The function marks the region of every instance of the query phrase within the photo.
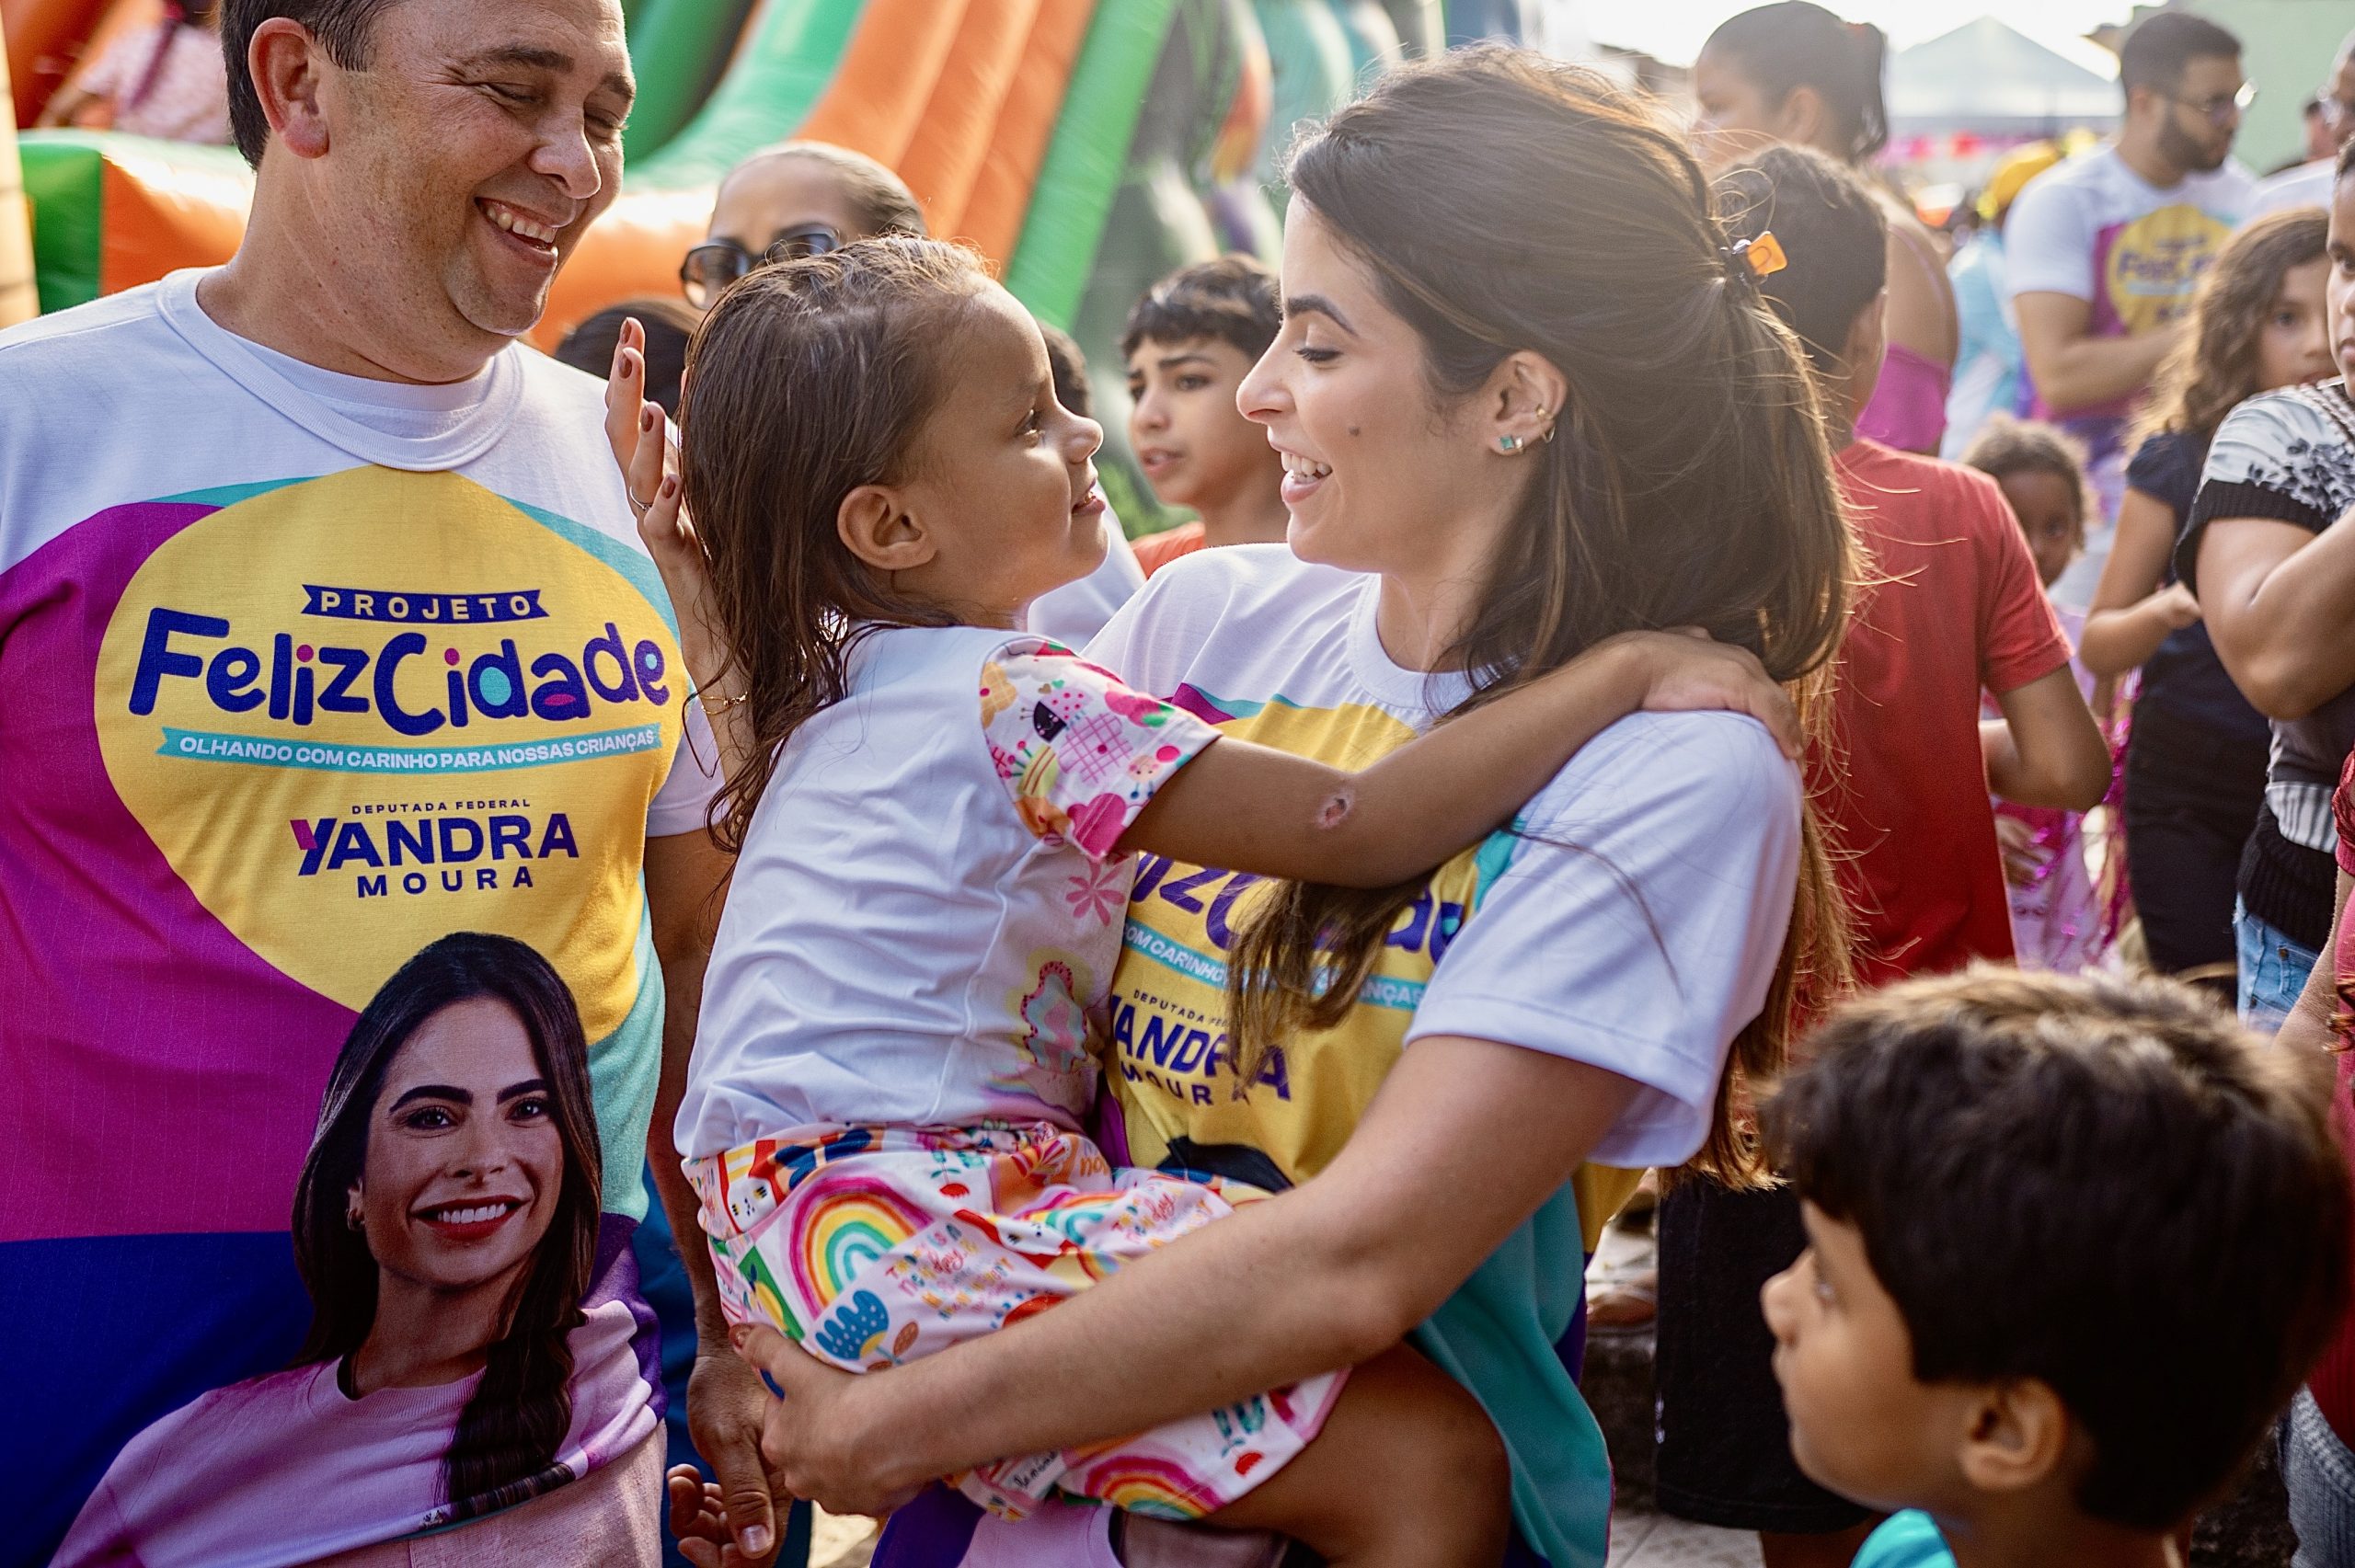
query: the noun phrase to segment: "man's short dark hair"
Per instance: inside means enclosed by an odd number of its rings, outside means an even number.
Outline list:
[[[1281,329],[1279,289],[1275,275],[1253,256],[1238,253],[1182,268],[1160,280],[1135,305],[1128,316],[1120,346],[1125,360],[1144,341],[1175,344],[1204,339],[1227,342],[1256,362]]]
[[[2326,1064],[2268,1047],[2191,988],[2171,981],[2062,977],[1984,967],[1966,974],[1899,985],[1844,1007],[1814,1036],[1812,1057],[1763,1113],[1770,1149],[1801,1196],[1860,1232],[1874,1273],[1904,1315],[1917,1378],[1925,1382],[2038,1379],[2051,1388],[2090,1437],[2094,1454],[2075,1495],[2086,1514],[2140,1530],[2173,1528],[2230,1480],[2264,1436],[2334,1332],[2349,1300],[2349,1175],[2330,1127]]]
[[[2147,17],[2129,31],[2120,51],[2121,89],[2129,92],[2141,86],[2169,91],[2179,86],[2190,61],[2200,58],[2237,59],[2244,52],[2237,36],[2213,22],[2186,11],[2164,11]]]
[[[396,0],[222,0],[220,29],[225,65],[233,141],[248,164],[258,168],[270,131],[247,65],[253,34],[264,21],[281,17],[296,21],[312,33],[336,65],[350,70],[364,68],[375,19]]]

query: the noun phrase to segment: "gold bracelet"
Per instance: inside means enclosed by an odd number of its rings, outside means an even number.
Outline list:
[[[697,697],[707,716],[717,716],[727,710],[746,701],[746,694],[741,693],[715,698],[699,692]]]

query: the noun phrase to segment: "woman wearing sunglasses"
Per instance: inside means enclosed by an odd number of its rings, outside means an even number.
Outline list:
[[[688,251],[679,273],[688,304],[706,310],[725,288],[757,265],[825,254],[855,240],[898,233],[924,235],[926,225],[913,195],[892,171],[867,155],[825,143],[796,140],[754,154],[735,166],[721,182],[706,240]]]

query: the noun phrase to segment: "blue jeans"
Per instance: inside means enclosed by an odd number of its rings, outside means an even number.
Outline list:
[[[2309,1392],[2302,1387],[2280,1426],[2278,1441],[2282,1471],[2289,1496],[2289,1516],[2299,1542],[2292,1568],[2343,1568],[2355,1562],[2355,1456],[2329,1425]]]
[[[2234,914],[2237,968],[2236,999],[2241,1022],[2268,1035],[2276,1034],[2300,997],[2319,956],[2291,940],[2287,935],[2252,914],[2236,898]]]

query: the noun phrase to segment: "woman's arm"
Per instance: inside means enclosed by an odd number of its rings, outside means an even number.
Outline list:
[[[907,1366],[856,1376],[833,1371],[769,1330],[740,1331],[739,1342],[785,1396],[770,1409],[763,1451],[782,1487],[836,1512],[873,1512],[890,1505],[933,1477],[1011,1454],[1081,1446],[1199,1413],[1296,1379],[1357,1363],[1388,1347],[1426,1317],[1593,1150],[1637,1091],[1633,1082],[1584,1063],[1491,1041],[1440,1036],[1419,1039],[1399,1060],[1340,1154],[1316,1179],[1206,1227],[1032,1320]]]
[[[2099,803],[2111,783],[2111,754],[2069,667],[2065,666],[1996,697],[2005,717],[1981,726],[1990,791],[2017,804],[2084,811]]]
[[[2343,869],[2337,875],[2335,912],[2330,935],[2299,998],[2276,1036],[2276,1044],[2289,1048],[2320,1053],[2338,1049],[2339,1041],[2332,1021],[2339,1007],[2337,956],[2343,935],[2350,888],[2355,888],[2355,880]]]
[[[2199,619],[2198,601],[2178,585],[2162,589],[2166,562],[2175,545],[2177,521],[2175,512],[2157,498],[2131,487],[2123,494],[2115,542],[2093,599],[2082,635],[2079,658],[2089,671],[2101,678],[2119,677],[2146,662],[2172,632]]]
[[[1887,242],[1887,278],[1889,300],[1886,320],[1888,341],[1937,365],[1952,368],[1959,355],[1959,321],[1951,281],[1936,252],[1936,242],[1896,202],[1885,202],[1891,219]]]
[[[1786,756],[1797,756],[1801,743],[1796,711],[1751,653],[1694,634],[1632,634],[1611,639],[1526,686],[1434,729],[1355,774],[1270,748],[1228,739],[1208,748],[1162,786],[1118,841],[1121,851],[1145,849],[1192,864],[1352,887],[1383,887],[1427,871],[1502,825],[1597,733],[1635,711],[1722,709],[1749,713],[1773,729]]]
[[[2207,523],[2198,549],[2198,600],[2221,661],[2254,706],[2272,719],[2300,719],[2355,682],[2355,638],[2345,635],[2355,616],[2355,515],[2350,512],[2317,534],[2295,523],[2265,518],[2214,518]]]

